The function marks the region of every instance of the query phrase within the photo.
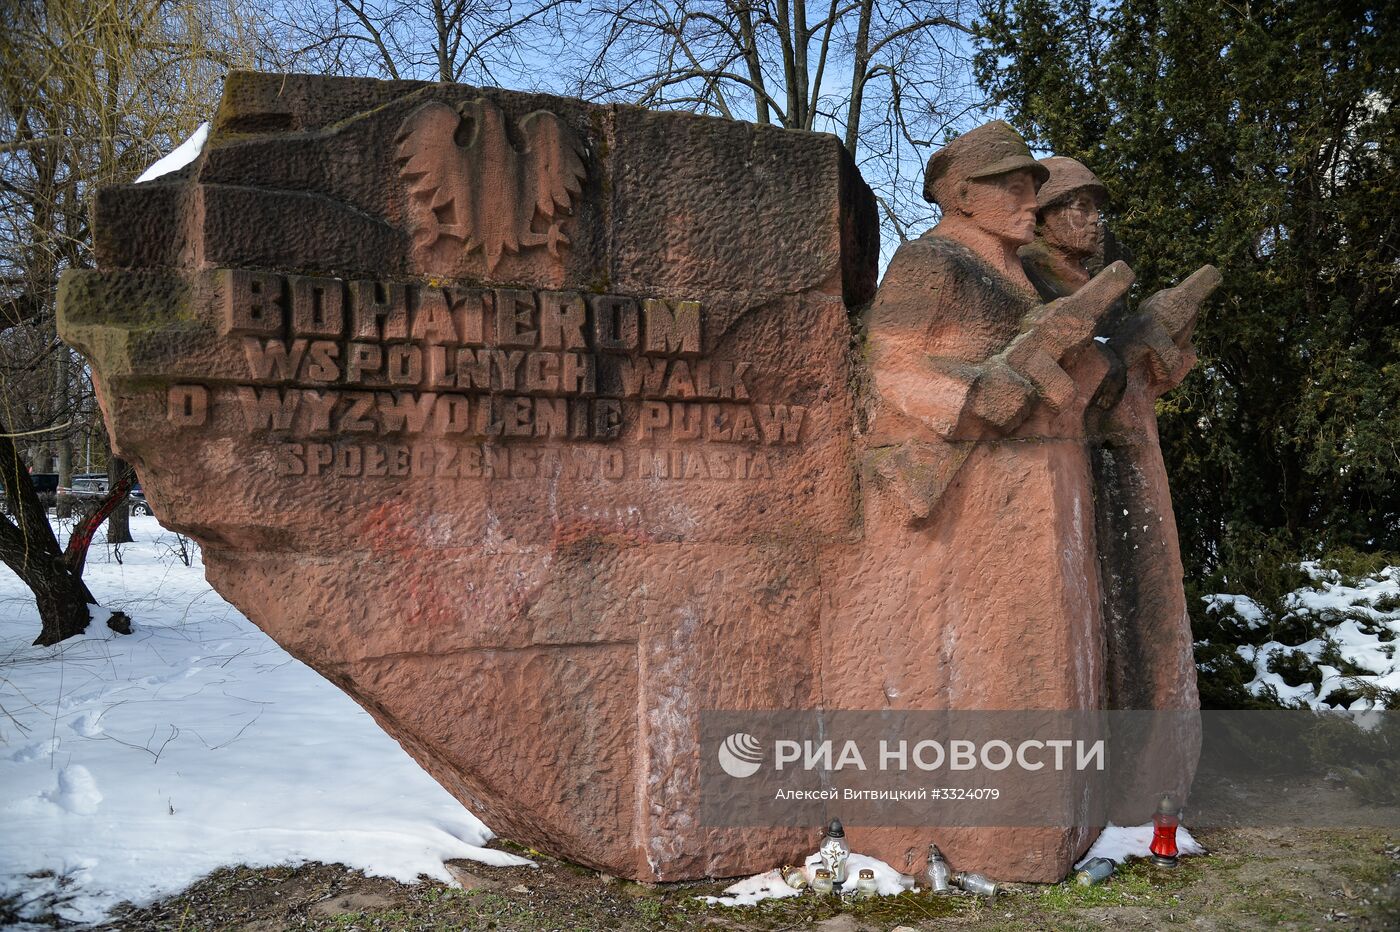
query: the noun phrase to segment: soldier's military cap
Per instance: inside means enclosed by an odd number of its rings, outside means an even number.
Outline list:
[[[1022,137],[1005,121],[993,121],[958,137],[931,156],[926,167],[923,195],[927,201],[936,202],[935,189],[938,182],[946,177],[956,181],[992,177],[1023,169],[1030,170],[1038,184],[1043,184],[1049,176],[1049,170],[1035,159]]]
[[[1107,189],[1094,173],[1080,162],[1069,157],[1053,156],[1039,162],[1049,171],[1048,180],[1042,185],[1037,194],[1038,208],[1043,210],[1082,189],[1088,189],[1098,205],[1104,204],[1108,198]]]

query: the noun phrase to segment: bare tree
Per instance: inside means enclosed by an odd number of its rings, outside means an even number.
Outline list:
[[[837,134],[858,162],[883,205],[886,223],[899,237],[932,212],[917,196],[917,176],[928,148],[939,144],[984,102],[971,74],[973,0],[810,0],[767,0],[301,0],[271,0],[267,53],[280,69],[548,89],[602,101],[623,101],[655,108],[683,108],[727,118]]]
[[[886,220],[902,239],[912,222],[928,215],[928,206],[910,197],[923,157],[920,150],[941,142],[945,134],[982,103],[970,74],[970,6],[962,0],[814,0],[811,10],[805,0],[607,0],[576,19],[579,33],[589,33],[592,52],[575,74],[575,91],[593,99],[622,100],[650,107],[674,107],[795,129],[835,132],[859,164],[883,205]]]
[[[303,3],[283,3],[269,9],[268,20],[277,28],[265,34],[270,43],[264,48],[287,69],[401,79],[514,84],[538,71],[540,43],[559,36],[558,10],[579,0],[309,0]]]
[[[42,621],[41,643],[53,643],[85,629],[91,595],[81,581],[82,554],[61,553],[32,483],[21,446],[60,442],[71,442],[80,430],[99,431],[85,367],[56,337],[53,313],[57,280],[62,270],[91,267],[90,201],[99,185],[131,181],[142,168],[191,132],[213,106],[226,68],[248,62],[239,35],[230,35],[226,24],[241,20],[209,0],[7,0],[5,29],[0,31],[0,239],[0,425],[0,484],[4,484],[7,517],[0,517],[0,557],[34,590]],[[125,509],[125,493],[104,504]]]

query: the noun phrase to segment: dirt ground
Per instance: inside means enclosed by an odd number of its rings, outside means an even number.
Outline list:
[[[946,897],[912,894],[854,903],[810,894],[745,908],[711,907],[696,897],[720,892],[726,881],[651,886],[622,881],[529,851],[539,867],[492,868],[469,862],[453,862],[465,889],[427,881],[411,887],[324,863],[257,869],[242,867],[218,871],[178,895],[143,909],[125,909],[101,929],[120,930],[415,930],[771,930],[816,929],[825,932],[882,932],[953,928],[984,930],[1153,930],[1169,927],[1216,930],[1293,929],[1400,929],[1400,833],[1379,830],[1221,829],[1196,833],[1210,854],[1186,859],[1173,871],[1134,861],[1100,887],[1014,885],[992,901],[965,895]]]

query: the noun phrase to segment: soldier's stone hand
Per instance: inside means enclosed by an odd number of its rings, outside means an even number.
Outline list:
[[[1125,263],[1115,262],[1097,275],[1076,293],[1056,300],[1039,309],[1032,317],[1028,329],[1014,340],[1003,354],[1008,365],[1032,383],[1050,408],[1057,413],[1063,411],[1074,398],[1076,391],[1074,380],[1059,364],[1069,353],[1086,345],[1091,339],[1098,323],[1130,288],[1134,280],[1134,273]]]
[[[1149,382],[1165,390],[1179,383],[1194,363],[1195,357],[1190,342],[1202,303],[1221,282],[1221,275],[1214,266],[1207,265],[1200,268],[1177,286],[1156,292],[1142,303],[1140,311],[1128,320],[1113,339],[1129,368],[1145,361],[1149,371]]]
[[[1181,349],[1157,319],[1148,311],[1140,311],[1125,321],[1112,341],[1117,346],[1124,361],[1129,368],[1146,365],[1153,383],[1166,381],[1180,368],[1184,358]]]
[[[995,357],[986,363],[973,386],[968,407],[972,414],[1001,433],[1009,432],[1022,422],[1029,413],[1036,396],[1035,387],[1015,371],[1001,357]]]

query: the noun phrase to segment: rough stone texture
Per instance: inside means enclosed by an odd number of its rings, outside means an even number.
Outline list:
[[[59,296],[62,334],[89,357],[117,449],[136,465],[157,515],[202,543],[210,582],[255,622],[351,695],[446,787],[504,836],[622,876],[653,881],[746,874],[796,859],[812,847],[811,831],[706,828],[698,820],[701,710],[832,709],[1095,709],[1126,688],[1105,671],[1114,650],[1157,671],[1133,683],[1155,704],[1185,701],[1191,650],[1172,631],[1113,648],[1095,537],[1118,529],[1095,519],[1095,442],[1085,412],[1111,365],[1089,340],[1094,322],[1132,281],[1120,263],[1075,295],[1045,306],[980,274],[979,258],[936,236],[902,247],[871,313],[868,356],[852,353],[851,313],[874,298],[878,241],[873,198],[834,137],[463,85],[231,74],[208,146],[194,165],[156,182],[101,191],[96,214],[98,270],[65,275]],[[1093,838],[1088,829],[942,829],[936,838],[955,864],[1006,880],[1058,880]],[[1156,478],[1150,401],[1157,382],[1136,387],[1113,428],[1137,451],[1112,481],[1157,511],[1155,592],[1179,608],[1180,574],[1165,482]],[[926,853],[930,830],[849,827],[852,845],[910,871]]]
[[[629,877],[653,880],[751,872],[797,855],[809,832],[705,830],[695,825],[699,709],[813,707],[818,700],[821,545],[858,537],[847,302],[869,301],[876,275],[873,199],[834,137],[463,86],[234,74],[200,161],[166,180],[102,191],[97,208],[99,270],[64,279],[63,333],[91,358],[117,446],[136,464],[161,520],[201,541],[212,584],[264,629],[351,694],[443,784],[503,835]],[[321,338],[336,346],[341,377],[323,382],[304,363],[289,377],[261,354],[317,340],[337,297],[296,276],[370,282],[365,299],[390,300],[398,282],[420,312],[444,284],[512,288],[541,303],[551,291],[662,301],[671,315],[698,301],[698,345],[649,347],[649,312],[632,307],[642,351],[598,352],[595,304],[585,315],[586,346],[571,348],[594,365],[594,391],[508,384],[490,361],[490,390],[434,391],[429,370],[391,385],[347,375],[358,286],[333,283],[348,332]],[[405,416],[392,425],[380,408],[450,393],[468,400],[557,399],[573,405],[618,398],[601,437],[584,409],[588,436],[556,435],[483,437],[478,423],[459,433]],[[547,354],[556,381],[569,347],[569,327],[549,333],[534,307],[517,351]],[[287,424],[249,427],[259,390],[300,399]],[[470,294],[464,303],[481,309],[481,344],[503,346],[495,322],[505,298]],[[435,345],[425,331],[383,322],[378,348]],[[556,169],[550,133],[580,158],[582,181]],[[790,435],[758,418],[772,404],[803,413]],[[627,368],[667,365],[662,384],[629,390]],[[369,430],[351,420],[353,390],[373,391]],[[461,107],[463,133],[411,136],[416,125],[450,121]],[[514,459],[495,479],[439,474],[486,469],[501,454]],[[486,243],[431,237],[434,218]],[[666,422],[642,437],[643,394]],[[402,446],[408,475],[368,477],[374,459],[389,473]],[[333,460],[309,476],[316,446]],[[332,391],[343,394],[318,421],[315,411]],[[549,199],[533,216],[518,201]],[[429,166],[403,158],[416,145]],[[254,319],[261,300],[272,320]],[[791,646],[772,649],[779,630]]]
[[[1011,289],[955,242],[933,234],[900,249],[871,312],[870,336],[877,393],[866,448],[865,534],[840,582],[832,580],[832,622],[850,623],[865,635],[858,641],[831,639],[823,683],[827,707],[918,709],[1099,709],[1103,701],[1103,628],[1094,544],[1094,496],[1083,416],[1103,372],[1082,334],[1066,365],[1078,377],[1068,401],[1056,412],[1043,400],[988,418],[959,418],[993,363],[987,360],[1016,337],[1035,301]],[[934,836],[953,864],[976,864],[993,877],[1056,881],[1097,834],[1089,829],[942,828]],[[911,873],[923,861],[930,835],[927,829],[868,829],[850,828],[851,844]],[[917,385],[937,385],[947,372],[943,393],[919,392]],[[1003,435],[990,425],[1021,421]]]

